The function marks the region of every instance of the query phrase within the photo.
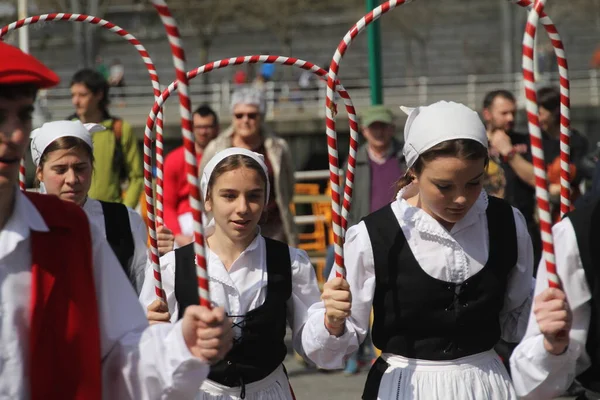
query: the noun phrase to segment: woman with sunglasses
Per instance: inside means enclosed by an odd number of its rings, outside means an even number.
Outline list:
[[[265,212],[267,217],[261,224],[261,234],[266,237],[285,242],[294,248],[297,244],[297,235],[292,213],[289,206],[292,200],[294,189],[294,167],[288,145],[285,140],[276,136],[263,122],[265,110],[265,100],[262,92],[255,88],[245,87],[235,92],[232,97],[231,109],[232,115],[232,125],[224,131],[207,146],[204,152],[200,168],[200,173],[216,153],[231,147],[238,147],[247,149],[263,155],[268,168],[270,185],[269,202],[266,207]]]

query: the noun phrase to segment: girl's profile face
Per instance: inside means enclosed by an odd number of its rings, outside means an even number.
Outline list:
[[[55,195],[63,200],[70,201],[82,206],[86,198],[91,185],[92,171],[92,163],[90,158],[84,149],[73,149],[71,150],[57,150],[49,153],[42,168],[38,167],[37,173],[37,177],[40,182],[43,182],[48,194]]]
[[[251,242],[256,234],[256,228],[264,209],[266,185],[262,177],[258,171],[245,167],[241,167],[221,174],[216,179],[210,191],[209,197],[205,203],[206,210],[212,213],[215,221],[216,233],[222,233],[234,242],[245,241]]]
[[[463,218],[476,201],[482,189],[482,182],[485,169],[485,159],[465,160],[451,156],[446,157],[439,157],[426,163],[420,175],[414,179],[414,183],[418,185],[419,191],[419,196],[417,205],[434,218],[448,230],[457,222]]]

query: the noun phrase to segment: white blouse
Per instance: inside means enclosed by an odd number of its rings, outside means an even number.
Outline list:
[[[139,293],[143,284],[146,267],[149,262],[147,243],[147,231],[146,226],[140,215],[129,207],[127,207],[133,241],[135,246],[132,261],[132,270],[134,274],[136,282],[135,291]],[[88,198],[84,204],[83,209],[92,223],[96,225],[104,238],[106,238],[106,229],[104,215],[101,203],[97,200]]]
[[[159,324],[149,327],[144,312],[137,301],[136,296],[117,259],[96,225],[90,224],[91,233],[94,280],[99,311],[99,319],[104,399],[169,399],[192,398],[197,392],[198,385],[208,376],[209,366],[192,356],[184,342],[181,325]],[[27,370],[31,280],[31,231],[48,232],[48,227],[35,207],[24,194],[17,190],[14,210],[0,234],[0,398],[29,399],[29,384]]]
[[[422,269],[429,275],[437,279],[454,283],[461,283],[481,270],[487,262],[489,250],[489,241],[486,211],[488,204],[487,194],[483,191],[468,213],[448,231],[422,209],[411,206],[405,199],[415,196],[417,188],[413,185],[409,185],[398,193],[396,200],[391,206],[411,250]],[[306,338],[305,348],[307,356],[319,366],[330,369],[341,368],[346,354],[354,352],[367,334],[375,287],[375,275],[374,260],[371,243],[365,224],[361,222],[348,230],[344,247],[344,256],[348,281],[352,295],[352,315],[346,322],[346,331],[339,339],[329,334],[324,325],[325,310],[322,301],[309,309],[309,318],[304,331]],[[523,336],[531,303],[533,283],[533,249],[524,218],[518,210],[513,208],[516,230],[518,253],[517,263],[509,274],[503,309],[500,315],[502,338],[509,342],[518,342]],[[336,274],[332,271],[331,279]]]
[[[515,350],[510,359],[513,382],[518,395],[528,399],[547,399],[559,396],[565,392],[576,377],[591,366],[590,358],[585,349],[591,315],[591,292],[587,282],[580,256],[574,229],[570,220],[566,218],[553,226],[553,233],[556,267],[559,278],[572,312],[572,327],[569,334],[570,341],[567,351],[561,355],[552,355],[543,348],[543,338],[534,314],[531,312],[525,337]],[[543,260],[539,264],[535,292],[536,296],[549,287],[545,264]]]
[[[209,286],[211,302],[224,308],[229,315],[236,316],[241,316],[263,304],[266,298],[267,292],[268,276],[266,266],[266,246],[264,238],[259,234],[233,263],[228,271],[217,255],[208,248],[206,253],[209,277]],[[292,294],[287,303],[287,318],[293,333],[293,344],[297,352],[302,353],[301,333],[306,320],[309,307],[320,301],[320,291],[318,286],[314,269],[306,252],[295,248],[289,247],[292,275]],[[166,295],[172,323],[177,321],[179,309],[174,292],[175,268],[175,252],[171,251],[163,256],[160,260],[163,289]],[[155,300],[154,281],[152,268],[148,267],[144,284],[140,296],[141,304],[146,307]],[[240,322],[243,317],[234,317],[233,322]],[[234,327],[236,336],[241,334],[240,330]]]

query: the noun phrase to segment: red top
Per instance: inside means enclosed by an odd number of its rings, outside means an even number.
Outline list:
[[[96,289],[94,282],[91,234],[88,220],[81,207],[61,200],[54,196],[26,193],[43,218],[49,228],[49,232],[31,231],[31,238],[31,314],[29,336],[28,374],[30,382],[30,400],[56,399],[83,400],[101,400],[102,382],[100,332]]]
[[[189,186],[186,175],[185,150],[182,145],[169,153],[166,158],[164,164],[163,197],[164,224],[176,235],[182,234],[178,219],[178,216],[192,211],[189,200]],[[197,164],[199,167],[202,156],[201,154],[197,156]]]
[[[238,70],[234,75],[233,80],[235,84],[243,84],[247,83],[247,77],[246,73],[242,70]]]
[[[546,166],[547,170],[547,179],[549,184],[560,184],[561,182],[560,178],[561,170],[561,162],[560,157],[556,157],[553,162]],[[571,185],[571,194],[570,199],[571,203],[570,210],[574,210],[574,202],[580,197],[581,193],[578,185]],[[551,207],[551,212],[553,223],[557,223],[561,220],[560,211],[560,206]],[[577,170],[574,164],[569,165],[570,172],[571,182],[573,182],[573,178],[576,176]]]

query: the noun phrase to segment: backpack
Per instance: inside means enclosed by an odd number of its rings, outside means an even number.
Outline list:
[[[105,129],[112,130],[115,138],[115,147],[113,157],[113,169],[119,171],[119,178],[121,182],[128,180],[128,172],[123,149],[121,142],[123,125],[123,120],[114,116],[111,120],[111,125]],[[78,117],[75,113],[67,118],[69,120],[78,120]]]
[[[123,181],[127,180],[128,176],[128,172],[125,160],[125,157],[121,141],[122,136],[123,120],[119,118],[113,118],[111,125],[109,129],[113,131],[115,139],[115,148],[113,158],[113,168],[119,172],[119,179]]]

